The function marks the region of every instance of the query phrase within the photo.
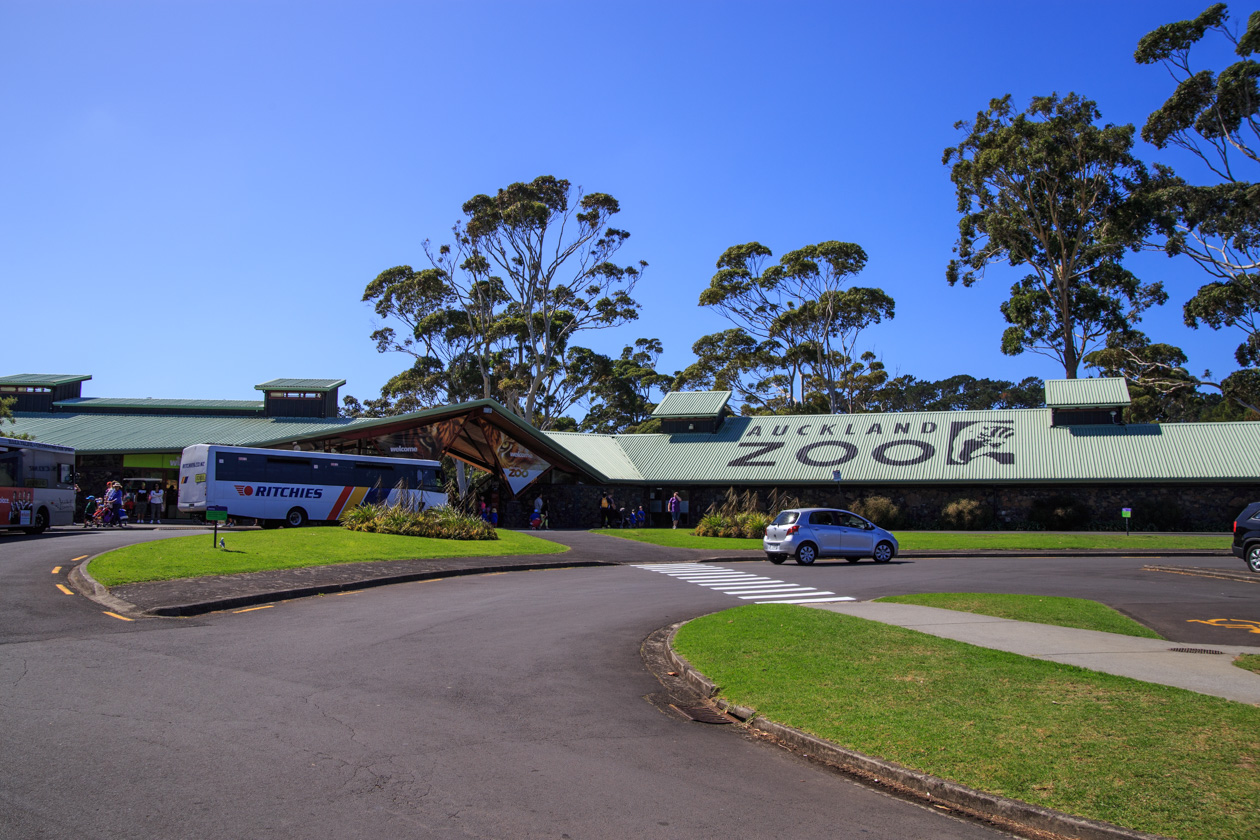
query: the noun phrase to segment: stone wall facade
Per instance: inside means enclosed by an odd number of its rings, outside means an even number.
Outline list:
[[[976,501],[982,513],[982,527],[1006,530],[1125,530],[1122,508],[1131,508],[1130,529],[1137,531],[1224,531],[1243,507],[1260,499],[1260,480],[1247,485],[1171,484],[976,485],[852,486],[785,485],[780,487],[734,486],[738,494],[750,489],[764,508],[772,491],[777,490],[780,498],[797,498],[802,506],[861,508],[873,497],[885,497],[899,510],[895,521],[876,523],[894,528],[930,529],[955,527],[942,516],[947,505],[962,498]],[[519,501],[509,501],[499,521],[509,528],[526,527],[534,498],[540,493],[549,500],[553,528],[592,528],[600,526],[599,497],[609,491],[619,506],[639,506],[650,512],[654,495],[663,500],[676,489],[688,497],[690,511],[684,521],[691,528],[710,506],[720,506],[727,497],[730,486],[682,485],[657,489],[631,485],[545,485],[540,488],[528,488]],[[669,527],[668,513],[653,513],[650,518],[654,527]]]

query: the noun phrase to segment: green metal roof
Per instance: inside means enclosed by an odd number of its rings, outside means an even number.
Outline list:
[[[947,483],[976,484],[1046,482],[1216,481],[1255,482],[1260,474],[1260,422],[1050,427],[1050,409],[728,418],[717,433],[621,435],[614,438],[635,468],[615,472],[609,460],[602,461],[611,480],[668,484],[776,484],[833,482],[838,470],[842,483]]]
[[[86,408],[121,408],[160,409],[247,410],[263,411],[266,405],[262,400],[216,400],[194,399],[140,398],[114,398],[92,397],[56,401],[54,405],[61,409]]]
[[[92,375],[50,374],[19,374],[0,377],[0,385],[28,386],[39,387],[53,387],[92,379]]]
[[[1102,377],[1098,378],[1045,380],[1046,404],[1048,408],[1110,408],[1130,405],[1131,400],[1126,381],[1123,377]]]
[[[36,440],[70,446],[84,454],[174,452],[198,443],[213,443],[231,445],[253,445],[274,444],[340,431],[366,422],[353,419],[234,417],[71,413],[67,412],[47,413],[16,412],[14,425],[5,427],[5,431],[32,434]]]
[[[667,394],[652,412],[652,417],[665,419],[676,418],[692,419],[715,418],[721,415],[732,395],[732,391],[711,391],[707,392],[672,392]]]
[[[346,384],[346,380],[318,379],[274,379],[255,386],[255,390],[270,391],[313,391],[324,392],[333,390]]]
[[[639,482],[645,480],[638,469],[618,441],[617,436],[566,432],[550,432],[546,435],[554,442],[606,476],[611,478],[615,476],[617,481],[626,481]]]

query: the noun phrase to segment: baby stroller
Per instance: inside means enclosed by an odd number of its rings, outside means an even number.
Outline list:
[[[93,515],[94,527],[112,527],[114,523],[113,513],[108,504],[102,503],[97,506]]]

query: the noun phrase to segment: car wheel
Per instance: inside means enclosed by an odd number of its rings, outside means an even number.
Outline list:
[[[873,554],[873,560],[877,563],[888,563],[893,558],[894,552],[892,544],[886,541],[876,544]]]
[[[806,542],[799,547],[796,553],[796,562],[801,565],[809,565],[813,563],[817,556],[817,552],[816,548],[812,543]]]
[[[307,524],[307,514],[303,509],[295,507],[288,512],[285,519],[285,525],[289,527],[296,528],[301,527]]]
[[[767,552],[766,555],[768,560],[772,563],[777,565],[784,563],[784,555],[776,553]]]
[[[1260,543],[1254,543],[1248,547],[1246,554],[1247,565],[1252,572],[1260,573]]]

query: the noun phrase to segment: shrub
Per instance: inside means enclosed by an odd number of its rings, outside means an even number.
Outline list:
[[[692,534],[699,536],[708,536],[712,537],[723,536],[722,532],[728,528],[727,519],[719,513],[711,512],[702,516]]]
[[[767,514],[757,511],[748,511],[737,515],[736,520],[739,526],[741,536],[745,538],[760,538],[764,536],[766,527],[774,520]]]
[[[350,530],[377,533],[443,539],[470,540],[498,540],[497,532],[489,523],[477,517],[470,516],[448,506],[434,507],[419,511],[396,505],[375,504],[359,506],[343,513],[341,520],[342,525]]]
[[[977,500],[969,498],[961,498],[952,501],[943,508],[941,514],[942,524],[946,527],[967,530],[977,529],[987,526],[991,520],[990,510],[984,504]]]
[[[888,497],[880,496],[872,496],[854,503],[850,509],[854,512],[883,528],[895,528],[900,522],[901,509]]]

